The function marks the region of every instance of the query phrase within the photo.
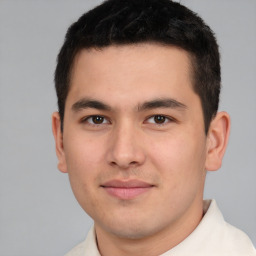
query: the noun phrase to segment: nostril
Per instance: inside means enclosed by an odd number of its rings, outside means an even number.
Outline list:
[[[134,166],[138,165],[138,162],[137,161],[127,162],[120,162],[112,161],[111,160],[110,165],[114,166],[118,166],[118,167],[126,169],[132,167],[130,166]]]
[[[113,165],[117,165],[118,164],[114,161],[113,161],[109,164]]]

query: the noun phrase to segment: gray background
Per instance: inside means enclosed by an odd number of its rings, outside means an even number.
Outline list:
[[[67,27],[83,13],[101,1],[63,0],[44,1],[28,0],[0,0],[0,171],[0,256],[53,256],[62,255],[79,242],[85,238],[88,229],[92,222],[84,213],[74,198],[70,188],[67,175],[60,173],[56,167],[57,162],[55,154],[53,137],[51,133],[51,113],[57,108],[53,82],[56,56],[64,38]],[[246,231],[256,245],[256,188],[255,184],[256,172],[256,0],[250,0],[188,0],[180,1],[200,14],[216,33],[222,54],[223,86],[220,109],[228,111],[232,119],[232,131],[228,148],[221,171],[207,174],[205,198],[216,198],[227,221]]]

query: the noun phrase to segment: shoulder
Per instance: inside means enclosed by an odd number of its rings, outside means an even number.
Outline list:
[[[215,200],[208,200],[204,202],[204,216],[201,221],[197,227],[188,237],[175,247],[168,252],[162,255],[165,256],[173,255],[178,256],[192,255],[203,256],[256,256],[256,252],[252,243],[248,236],[242,231],[227,223],[224,219],[222,214],[219,209]]]
[[[86,255],[95,256],[100,256],[100,254],[97,248],[96,236],[95,235],[94,227],[92,227],[89,231],[87,235],[86,240],[83,242],[74,247],[71,251],[70,251],[64,256],[88,256]]]
[[[82,242],[77,245],[71,250],[66,254],[64,255],[67,256],[82,256],[86,255],[84,253],[86,245],[85,247],[85,242],[86,241]]]
[[[241,230],[233,226],[225,221],[215,201],[216,200],[212,200],[209,208],[206,214],[208,233],[208,239],[210,237],[209,248],[211,244],[213,250],[225,253],[222,255],[243,256],[245,255],[250,256],[256,256],[256,251],[249,237]]]
[[[226,222],[225,221],[225,225],[223,227],[220,242],[222,243],[221,246],[223,246],[229,252],[234,252],[233,255],[241,255],[256,256],[256,251],[249,237],[241,230],[233,226]]]

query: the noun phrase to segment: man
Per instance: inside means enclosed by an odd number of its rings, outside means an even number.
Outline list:
[[[229,115],[225,112],[217,112],[220,92],[220,70],[218,46],[212,31],[197,15],[180,4],[165,0],[109,0],[84,15],[68,29],[64,44],[59,54],[55,75],[55,82],[58,99],[59,112],[54,113],[52,117],[53,128],[60,171],[68,173],[72,189],[80,205],[94,219],[94,224],[85,241],[66,255],[114,256],[133,255],[137,256],[175,255],[256,255],[252,243],[244,233],[225,222],[214,200],[203,202],[203,194],[206,172],[219,169],[227,144],[230,127]]]

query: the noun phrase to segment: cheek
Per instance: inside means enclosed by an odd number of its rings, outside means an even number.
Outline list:
[[[69,137],[65,137],[64,144],[65,155],[68,173],[71,186],[74,194],[81,206],[84,208],[91,207],[87,205],[97,201],[97,197],[92,200],[85,200],[86,198],[90,198],[94,197],[94,191],[96,188],[97,178],[100,172],[103,155],[102,143],[100,143],[96,140],[77,134]]]
[[[199,177],[203,177],[204,172],[205,156],[205,145],[204,138],[196,138],[194,133],[193,135],[189,133],[186,137],[183,132],[182,136],[177,134],[174,136],[167,136],[154,142],[151,141],[151,147],[150,158],[152,162],[155,167],[161,174],[164,179],[168,180],[169,184],[173,184],[173,186],[177,186],[186,184],[197,183]]]
[[[98,140],[93,139],[88,136],[81,135],[77,133],[75,136],[69,137],[65,139],[64,144],[65,154],[68,170],[70,174],[76,173],[76,175],[81,175],[85,174],[87,175],[95,171],[95,165],[99,165],[102,161],[103,155],[103,143]]]
[[[198,144],[188,140],[188,137],[184,137],[175,136],[175,139],[165,140],[161,144],[160,141],[152,147],[151,156],[153,167],[159,174],[161,178],[161,185],[160,183],[162,202],[166,202],[166,207],[170,207],[167,212],[173,212],[173,208],[177,214],[182,214],[195,198],[202,195],[205,177],[204,167],[204,154],[203,145],[199,146]]]

